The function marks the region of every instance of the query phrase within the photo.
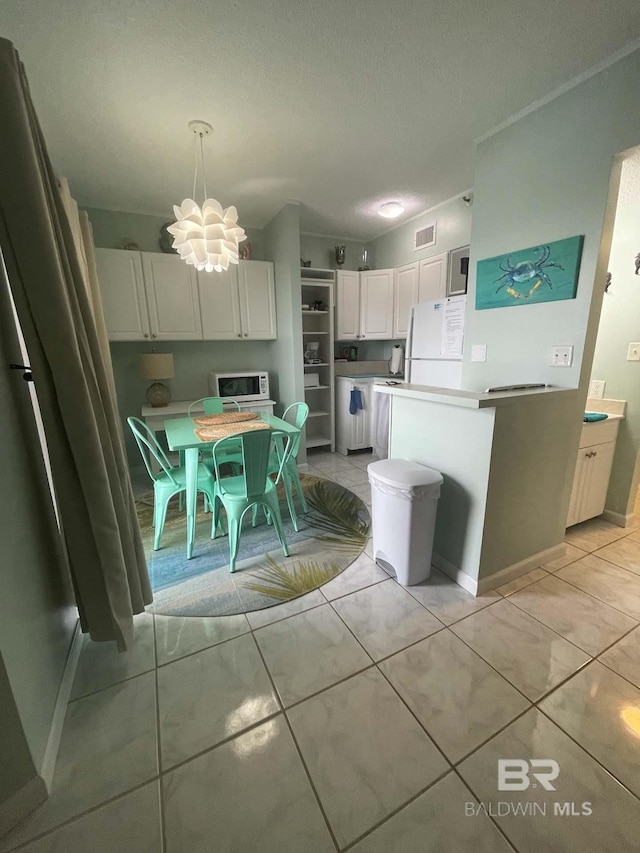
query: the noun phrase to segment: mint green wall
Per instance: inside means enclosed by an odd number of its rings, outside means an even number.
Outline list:
[[[610,178],[615,155],[640,142],[640,51],[634,53],[481,143],[477,149],[469,289],[471,299],[465,329],[464,387],[475,390],[517,382],[542,382],[569,387],[587,384],[605,271],[606,245],[600,268],[596,269],[608,199]],[[585,239],[576,300],[474,311],[476,262],[480,259],[582,233]],[[553,368],[548,365],[550,347],[563,344],[574,345],[574,360],[571,368]],[[487,344],[487,363],[469,363],[471,344]],[[583,354],[587,359],[581,376]]]
[[[0,573],[0,804],[41,770],[55,706],[77,618],[69,581],[63,572],[56,552],[60,544],[27,385],[18,372],[3,369],[0,374],[0,468],[2,475],[0,482],[0,540],[2,544]],[[3,365],[22,360],[5,280],[0,277],[0,359]]]
[[[265,258],[274,262],[276,296],[278,323],[278,339],[272,343],[272,369],[278,383],[278,414],[292,402],[304,400],[300,266],[300,230],[299,225],[300,207],[296,204],[287,204],[264,229],[264,244]],[[299,462],[305,462],[306,456],[303,446],[299,455]]]
[[[470,243],[472,207],[468,207],[460,198],[455,198],[426,212],[372,241],[370,247],[376,261],[376,268],[394,268],[464,246]],[[437,220],[436,246],[418,251],[413,250],[415,231]]]
[[[92,225],[95,245],[104,248],[119,248],[124,237],[137,243],[141,251],[160,252],[158,241],[161,226],[172,219],[172,214],[169,210],[164,218],[158,216],[92,208],[86,208]],[[263,246],[262,231],[258,229],[245,229],[251,244],[251,258],[255,260],[263,260]]]
[[[301,259],[313,261],[310,266],[327,269],[338,269],[335,260],[335,245],[342,245],[346,246],[345,259],[345,264],[340,268],[350,270],[356,270],[363,265],[362,257],[363,249],[367,248],[369,252],[367,264],[373,269],[375,265],[372,251],[365,241],[357,241],[340,238],[325,237],[301,233],[300,244]]]
[[[640,443],[640,362],[630,362],[626,360],[628,344],[640,340],[640,276],[635,276],[633,259],[640,250],[640,186],[636,186],[636,200],[626,204],[620,204],[617,210],[608,269],[612,275],[612,286],[604,298],[591,377],[606,381],[605,398],[628,400],[626,419],[620,423],[614,461],[606,505],[607,509],[622,515],[632,513],[637,483],[635,475]],[[625,180],[624,165],[622,175]]]

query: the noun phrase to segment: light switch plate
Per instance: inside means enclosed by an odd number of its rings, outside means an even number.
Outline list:
[[[471,362],[486,362],[487,345],[472,345],[471,350]]]
[[[633,342],[628,344],[627,361],[640,361],[640,342]]]
[[[603,399],[606,384],[604,380],[591,380],[589,388],[588,397],[594,399]]]
[[[573,357],[573,345],[563,345],[561,346],[556,346],[551,348],[550,366],[559,367],[567,367],[571,366]]]

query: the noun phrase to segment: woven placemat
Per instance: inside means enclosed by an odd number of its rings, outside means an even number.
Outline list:
[[[259,417],[257,413],[253,412],[227,412],[215,414],[198,416],[192,420],[200,426],[212,426],[222,424],[229,424],[254,420]]]
[[[227,424],[220,424],[216,426],[200,427],[195,429],[195,433],[202,441],[212,441],[248,431],[267,429],[271,428],[268,424],[263,421],[246,422]]]

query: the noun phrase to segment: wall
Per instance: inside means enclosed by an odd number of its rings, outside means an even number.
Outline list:
[[[157,216],[92,208],[86,208],[93,228],[95,246],[106,248],[120,248],[121,241],[126,238],[138,244],[141,251],[156,252],[161,251],[158,243],[160,228],[167,222],[172,220],[172,215],[169,211],[166,216]],[[263,238],[261,229],[245,229],[248,235],[247,239],[251,242],[251,258],[255,260],[263,260]]]
[[[603,288],[599,285],[592,305],[595,279],[601,284],[606,266],[596,272],[614,156],[640,142],[640,51],[636,52],[501,131],[478,146],[473,214],[469,291],[471,298],[465,332],[464,386],[477,391],[489,386],[521,382],[543,382],[568,387],[579,386],[584,355],[588,375],[594,341],[587,341],[587,331],[597,320]],[[478,311],[474,310],[476,263],[479,259],[579,234],[585,236],[576,300]],[[574,344],[574,360],[571,368],[553,368],[548,365],[550,347],[559,344]],[[469,362],[471,344],[487,344],[487,362],[473,364]],[[609,247],[603,246],[603,264]]]
[[[472,207],[468,207],[460,197],[456,197],[413,218],[374,240],[369,244],[378,269],[393,268],[470,244]],[[414,251],[414,237],[417,230],[437,220],[436,245],[430,248]]]
[[[627,400],[626,419],[620,424],[612,472],[606,504],[606,509],[621,515],[632,514],[637,488],[637,465],[640,448],[640,363],[626,361],[628,343],[640,341],[640,276],[634,275],[634,259],[640,250],[640,154],[623,164],[619,203],[617,209],[608,269],[612,275],[612,285],[604,298],[591,377],[606,381],[605,397]]]
[[[277,399],[279,403],[275,413],[280,414],[288,405],[296,401],[304,400],[301,298],[299,204],[286,204],[264,230],[264,243],[265,257],[274,262],[276,297],[278,316],[278,339],[272,343],[272,367],[274,378],[277,382]],[[300,462],[307,460],[303,446],[298,457]]]
[[[0,571],[0,750],[1,759],[0,805],[28,780],[41,771],[58,693],[77,617],[69,582],[59,557],[60,542],[27,386],[17,371],[0,370],[0,467],[2,474],[0,481],[0,540],[3,544]],[[13,362],[22,363],[6,282],[0,278],[0,357],[3,365]]]
[[[367,265],[374,269],[374,261],[373,254],[369,246],[363,241],[357,241],[340,238],[326,237],[302,233],[300,237],[300,245],[301,259],[311,260],[311,266],[323,269],[339,269],[356,270],[363,265],[363,249],[367,248],[368,254]],[[342,245],[346,246],[345,261],[343,267],[337,267],[335,260],[335,245]]]

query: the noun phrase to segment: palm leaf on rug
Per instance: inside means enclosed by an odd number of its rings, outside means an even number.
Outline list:
[[[306,499],[311,508],[309,519],[312,526],[324,530],[325,534],[313,537],[331,544],[335,547],[347,551],[362,551],[369,535],[370,523],[368,518],[362,516],[363,503],[360,498],[345,488],[336,488],[336,484],[331,481],[307,476],[303,480]]]
[[[271,557],[267,554],[267,563],[249,574],[256,582],[243,583],[244,587],[268,597],[284,601],[291,599],[314,589],[329,581],[343,570],[341,566],[332,561],[320,563],[313,560],[297,560],[288,564],[286,568],[280,565]]]

